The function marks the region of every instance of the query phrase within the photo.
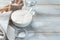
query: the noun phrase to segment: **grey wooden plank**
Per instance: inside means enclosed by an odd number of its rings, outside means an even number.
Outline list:
[[[39,4],[60,4],[60,0],[25,0],[28,1],[36,1],[38,5]]]

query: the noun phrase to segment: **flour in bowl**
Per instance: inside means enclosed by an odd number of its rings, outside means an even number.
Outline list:
[[[14,22],[18,23],[23,24],[31,22],[32,18],[32,16],[29,12],[28,14],[28,11],[24,10],[17,10],[19,11],[15,11],[12,15],[11,17]]]

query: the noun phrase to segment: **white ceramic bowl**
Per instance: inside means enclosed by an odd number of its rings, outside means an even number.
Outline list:
[[[28,13],[28,10],[18,10],[14,12],[13,12],[11,16],[11,18],[13,22],[13,24],[14,24],[19,27],[25,27],[29,25],[31,23],[32,19],[32,14]]]

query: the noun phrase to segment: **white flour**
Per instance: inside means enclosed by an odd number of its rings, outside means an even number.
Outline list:
[[[22,10],[17,10],[19,11],[15,11],[12,15],[11,17],[14,22],[18,23],[23,24],[31,22],[32,18],[32,15],[27,12],[28,11]]]
[[[24,38],[26,36],[25,32],[20,32],[22,33],[19,33],[18,37],[20,37]]]

